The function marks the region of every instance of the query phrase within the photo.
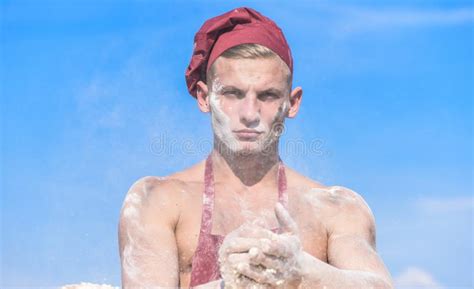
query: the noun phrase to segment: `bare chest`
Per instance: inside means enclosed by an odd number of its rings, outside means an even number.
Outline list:
[[[241,197],[241,195],[227,192],[227,194],[219,193],[217,186],[212,213],[212,224],[211,233],[217,235],[226,235],[244,223],[256,223],[269,229],[278,228],[278,223],[274,213],[274,206],[278,200],[278,193],[262,193],[249,198]],[[183,202],[183,206],[178,224],[175,231],[179,260],[181,286],[189,285],[192,259],[198,245],[201,226],[202,208],[202,195],[203,187],[198,186],[187,195],[187,200]],[[296,194],[288,193],[288,209],[299,228],[300,239],[302,243],[303,250],[321,260],[327,263],[327,233],[323,214],[318,214],[318,210],[314,210],[311,205],[303,200]]]

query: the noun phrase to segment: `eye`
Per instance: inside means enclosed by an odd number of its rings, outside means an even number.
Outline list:
[[[268,100],[274,100],[279,98],[280,96],[278,94],[272,93],[266,93],[259,95],[259,99],[263,101]]]
[[[222,94],[223,95],[227,97],[229,97],[242,98],[243,94],[239,91],[235,90],[225,90],[227,91],[223,91]]]

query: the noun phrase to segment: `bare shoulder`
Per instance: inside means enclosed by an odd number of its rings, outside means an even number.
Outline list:
[[[330,238],[336,238],[346,236],[357,236],[368,241],[371,246],[375,248],[376,239],[375,238],[375,218],[369,206],[361,195],[354,191],[348,188],[340,186],[333,186],[329,188],[327,197],[336,204],[333,209],[332,218],[328,218],[328,231]]]
[[[176,192],[179,192],[183,186],[183,182],[172,178],[166,177],[150,176],[146,176],[141,178],[134,183],[132,185],[129,190],[125,199],[125,202],[129,201],[136,203],[139,199],[143,204],[150,203],[152,200],[166,198],[172,199],[177,196]]]
[[[184,169],[184,170],[179,171],[174,173],[166,178],[171,179],[185,183],[191,183],[202,182],[204,173],[205,160],[202,160],[202,161]]]
[[[147,211],[170,214],[169,215],[177,216],[181,207],[181,203],[185,200],[188,195],[194,191],[194,187],[199,186],[199,180],[196,176],[198,175],[202,165],[197,163],[197,165],[171,175],[162,177],[154,176],[150,176],[142,177],[132,184],[125,197],[122,209],[122,215],[126,216],[131,212],[139,210],[142,212]]]
[[[361,213],[372,215],[372,213],[368,205],[360,194],[346,187],[342,186],[334,185],[336,186],[328,186],[323,189],[319,189],[313,190],[313,193],[319,194],[322,200],[333,206],[330,206],[337,210],[338,214],[343,215],[352,215],[356,213],[360,214]]]
[[[323,189],[327,187],[321,183],[311,179],[308,177],[290,168],[285,166],[285,171],[287,179],[288,187],[291,191],[298,192],[304,192],[309,190],[310,189],[314,188]]]
[[[150,223],[157,219],[152,215],[159,211],[164,216],[169,217],[169,221],[177,220],[179,213],[178,206],[179,208],[180,198],[178,193],[180,190],[181,184],[175,180],[164,177],[148,176],[139,179],[131,186],[126,195],[123,204],[121,212],[121,222],[126,224],[132,221],[137,221],[141,223]]]
[[[320,204],[328,207],[335,208],[341,213],[350,213],[353,211],[365,211],[365,213],[371,213],[370,209],[361,195],[351,189],[341,186],[328,186],[307,177],[291,169],[287,169],[288,187],[294,194],[298,194],[300,198],[307,199],[305,200],[312,199],[317,200]]]
[[[346,233],[348,234],[362,231],[369,235],[374,233],[375,221],[373,214],[369,206],[361,195],[353,190],[343,186],[328,186],[304,176],[293,170],[287,168],[288,184],[288,188],[292,191],[289,195],[293,194],[293,200],[301,209],[302,205],[306,212],[323,219],[329,234],[339,234]]]

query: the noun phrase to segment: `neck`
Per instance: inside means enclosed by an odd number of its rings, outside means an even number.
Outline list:
[[[266,185],[267,182],[274,185],[276,182],[279,158],[278,147],[278,140],[273,143],[262,152],[234,152],[226,147],[215,138],[214,147],[212,154],[214,170],[220,176],[227,181],[231,181],[237,178],[240,183],[248,187],[252,186],[259,183]]]

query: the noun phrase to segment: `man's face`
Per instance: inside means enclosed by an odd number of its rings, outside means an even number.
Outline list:
[[[214,134],[223,143],[234,152],[262,152],[270,145],[277,141],[286,115],[289,107],[289,98],[290,88],[288,82],[288,69],[285,63],[276,57],[251,59],[234,59],[219,57],[214,64],[212,86],[208,88]]]

